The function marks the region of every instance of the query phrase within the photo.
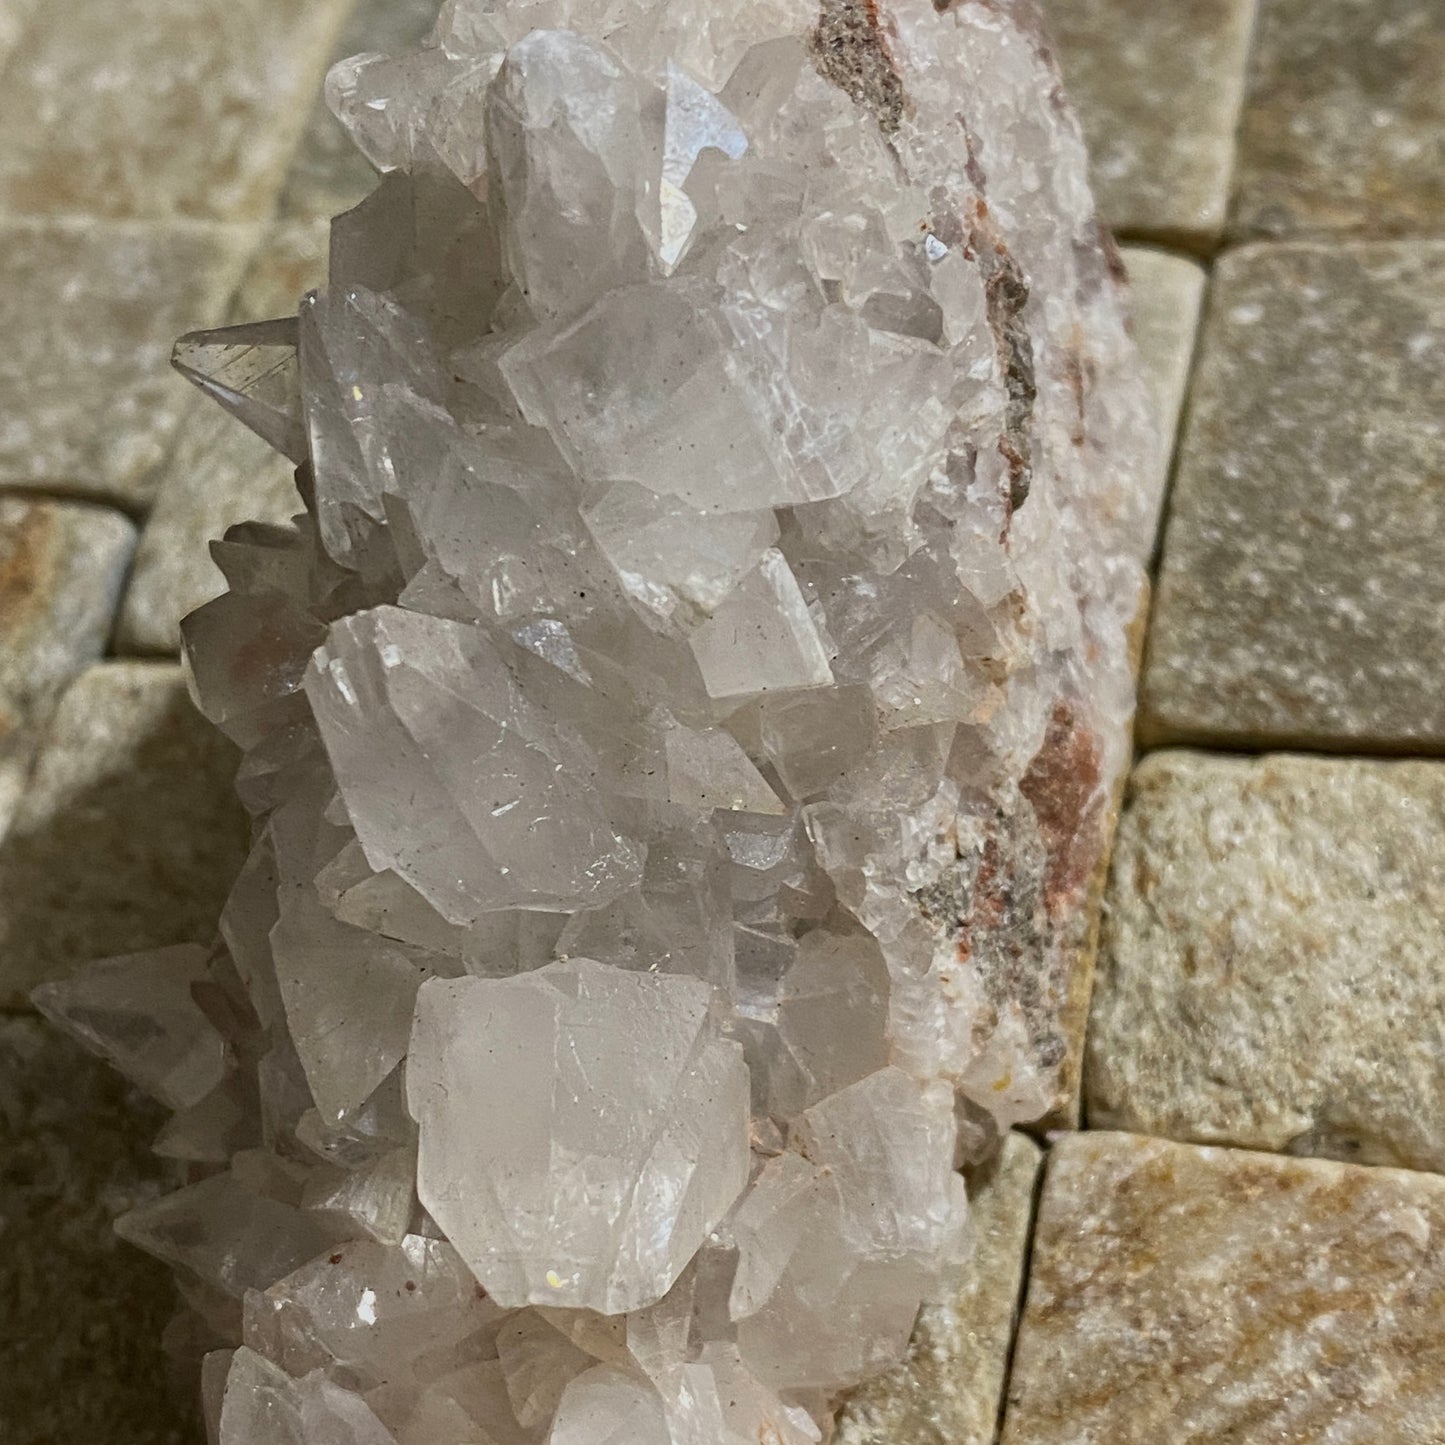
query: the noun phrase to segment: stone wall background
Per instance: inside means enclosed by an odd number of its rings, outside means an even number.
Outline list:
[[[1005,1167],[979,1177],[980,1265],[921,1330],[918,1360],[849,1415],[845,1439],[884,1445],[1007,1443],[1096,1439],[1445,1441],[1445,762],[1445,411],[1445,4],[1420,0],[1045,0],[1066,80],[1092,144],[1098,191],[1133,274],[1135,329],[1175,461],[1141,690],[1141,749],[1109,881],[1087,1057],[1085,1134],[1011,1149]],[[363,196],[372,178],[318,100],[332,58],[412,42],[429,24],[437,0],[0,0],[0,838],[0,1439],[7,1445],[180,1445],[200,1438],[158,1342],[171,1288],[162,1271],[111,1238],[109,1219],[167,1183],[145,1146],[159,1124],[151,1109],[26,1012],[29,988],[91,957],[208,937],[244,842],[245,822],[228,791],[235,758],[190,710],[176,656],[178,618],[220,588],[205,542],[244,517],[284,518],[294,505],[287,469],[166,369],[171,339],[183,329],[281,314],[325,275],[325,218]]]

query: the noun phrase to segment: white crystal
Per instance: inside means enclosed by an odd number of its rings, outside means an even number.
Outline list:
[[[245,1334],[248,1345],[264,1351],[296,1375],[320,1368],[362,1390],[403,1379],[429,1356],[442,1355],[497,1324],[502,1312],[485,1294],[456,1251],[443,1241],[408,1234],[396,1245],[357,1239],[317,1256],[266,1289],[246,1296]]]
[[[586,778],[596,768],[582,739],[528,701],[497,645],[480,628],[383,606],[336,623],[308,670],[305,687],[359,838],[373,869],[393,869],[450,921],[468,923],[484,912],[510,907],[575,908],[606,903],[637,877],[638,850],[608,823]]]
[[[420,1198],[493,1297],[507,1305],[544,1304],[619,1313],[659,1300],[745,1187],[748,1167],[748,1082],[740,1048],[717,1037],[707,985],[692,979],[628,973],[576,959],[507,980],[432,980],[420,992],[408,1073],[409,1104],[421,1127]],[[509,1107],[477,1109],[477,1101],[503,1098]]]
[[[232,590],[187,621],[185,645],[201,708],[247,752],[237,783],[256,830],[214,946],[110,963],[41,997],[50,1014],[176,1110],[159,1147],[197,1167],[189,1188],[126,1216],[121,1233],[176,1267],[194,1339],[219,1344],[204,1366],[207,1427],[220,1445],[817,1445],[840,1392],[901,1358],[917,1310],[965,1239],[960,1163],[1067,1102],[1065,1020],[1116,785],[1127,762],[1133,687],[1128,635],[1142,602],[1161,469],[1087,185],[1084,150],[1029,9],[956,0],[449,0],[419,52],[345,61],[327,83],[333,106],[385,177],[373,195],[333,225],[330,282],[288,319],[182,339],[177,365],[294,461],[307,512],[290,527],[236,527],[214,552]]]
[[[302,421],[298,361],[298,331],[296,317],[209,332],[192,333],[176,346],[173,362],[177,369],[278,451],[299,464],[307,459],[307,443]]]
[[[225,1041],[196,1005],[193,988],[208,979],[206,950],[190,945],[181,945],[150,955],[129,955],[94,964],[77,976],[45,984],[35,991],[34,1002],[41,1011],[122,1072],[126,1077],[171,1109],[179,1111],[197,1104],[221,1082],[225,1066]]]
[[[833,682],[828,655],[786,557],[772,548],[691,639],[691,647],[709,694],[717,700],[743,699],[767,692],[820,687]]]

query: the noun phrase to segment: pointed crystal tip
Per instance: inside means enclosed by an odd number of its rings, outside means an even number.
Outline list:
[[[299,465],[307,459],[307,443],[300,398],[297,317],[292,317],[189,333],[176,341],[171,365],[279,452]]]

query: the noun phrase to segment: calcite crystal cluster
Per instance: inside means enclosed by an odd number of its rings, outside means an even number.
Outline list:
[[[1011,0],[513,0],[452,0],[418,54],[358,57],[331,74],[332,105],[384,178],[372,197],[334,224],[330,282],[290,319],[185,338],[179,366],[296,464],[305,513],[289,528],[245,524],[214,548],[231,590],[187,621],[186,647],[202,710],[247,751],[238,784],[256,829],[215,945],[115,961],[43,992],[40,1003],[177,1111],[158,1147],[191,1167],[190,1185],[122,1221],[124,1236],[175,1265],[186,1305],[171,1342],[200,1356],[210,1428],[222,1444],[792,1445],[827,1439],[840,1392],[901,1359],[920,1305],[969,1246],[960,1162],[986,1154],[1011,1125],[1067,1109],[1088,897],[1103,850],[1134,697],[1128,645],[1157,505],[1152,428],[1086,183],[1084,153],[1031,8]]]

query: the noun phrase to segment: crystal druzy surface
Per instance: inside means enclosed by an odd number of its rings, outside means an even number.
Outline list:
[[[231,590],[187,621],[186,648],[203,710],[248,752],[238,782],[256,831],[214,947],[119,961],[46,990],[39,1001],[177,1110],[158,1147],[190,1166],[189,1187],[125,1218],[123,1234],[176,1266],[186,1304],[171,1343],[199,1357],[211,1427],[221,1442],[709,1445],[824,1440],[838,1393],[900,1359],[920,1303],[968,1244],[960,1163],[1068,1092],[1067,1019],[1133,701],[1129,645],[1157,503],[1152,431],[1085,179],[1085,156],[1031,8],[1008,0],[537,0],[452,0],[419,53],[353,59],[331,74],[332,105],[384,177],[373,197],[335,223],[330,284],[289,319],[185,338],[177,364],[297,465],[305,512],[292,528],[242,525],[214,548]]]

